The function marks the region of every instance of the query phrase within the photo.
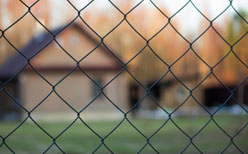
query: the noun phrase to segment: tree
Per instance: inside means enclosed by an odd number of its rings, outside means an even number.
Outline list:
[[[248,58],[247,60],[248,54],[248,50],[247,46],[248,38],[247,34],[248,26],[247,21],[243,21],[247,18],[248,13],[244,10],[237,11],[241,14],[235,14],[229,22],[227,29],[228,39],[227,39],[231,44],[232,45],[242,37],[243,37],[238,43],[233,46],[233,53],[229,56],[231,56],[230,61],[228,67],[232,67],[233,70],[235,70],[235,74],[237,81],[237,83],[241,83],[245,78],[248,74]],[[239,86],[237,100],[238,98],[239,103],[243,103],[244,101],[245,83],[244,85]]]
[[[12,45],[19,50],[31,39],[36,35],[38,22],[30,15],[30,13],[26,14],[23,18],[16,23],[15,22],[24,15],[28,8],[25,6],[19,1],[8,1],[2,2],[1,0],[0,5],[4,11],[1,11],[0,16],[0,28],[1,30],[5,30],[4,36],[8,39],[11,44],[10,44],[2,37],[0,40],[1,41],[0,46],[0,63],[2,63],[15,53],[17,52],[12,46]],[[50,3],[46,0],[41,2],[36,3],[32,8],[31,11],[35,16],[39,20],[48,27],[50,27],[50,14],[49,9]],[[31,0],[23,2],[30,6],[36,1],[34,0]],[[6,31],[6,28],[13,24],[14,22],[15,24],[8,29]],[[2,21],[3,17],[7,18],[9,20],[6,20]]]

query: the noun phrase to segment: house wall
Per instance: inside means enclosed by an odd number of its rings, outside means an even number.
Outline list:
[[[53,92],[52,92],[50,96],[46,98],[47,95],[52,91],[52,87],[48,84],[35,73],[31,72],[27,72],[22,75],[22,84],[21,89],[23,104],[28,110],[32,110],[38,103],[44,100],[32,113],[33,114],[75,114],[76,117],[76,113],[71,109]],[[93,82],[80,72],[74,72],[66,78],[56,86],[55,91],[68,103],[76,110],[79,111],[87,105],[91,101],[96,97],[92,96],[92,92]],[[126,112],[128,106],[127,93],[127,84],[125,76],[119,76],[104,89],[104,91],[109,98],[120,108]],[[101,112],[119,112],[104,96],[101,96],[88,106],[82,114],[90,112],[100,113]],[[117,72],[96,72],[93,74],[89,74],[96,80],[102,79],[104,85],[111,80]],[[50,82],[59,81],[58,77],[62,76],[64,74],[60,72],[50,72],[42,74],[48,77]]]
[[[79,111],[84,108],[85,108],[81,115],[88,116],[88,112],[95,113],[110,113],[115,112],[123,116],[114,105],[111,104],[110,100],[122,110],[127,111],[128,104],[127,81],[126,83],[127,78],[120,76],[115,79],[104,89],[104,93],[109,97],[107,99],[103,96],[99,97],[91,104],[86,109],[85,107],[97,96],[93,96],[93,89],[97,89],[93,82],[89,79],[78,69],[74,71],[61,82],[59,81],[64,78],[77,64],[73,59],[73,58],[78,61],[89,53],[92,49],[97,48],[79,63],[80,67],[86,71],[93,79],[97,81],[101,80],[103,85],[110,81],[118,72],[121,66],[118,64],[116,59],[103,47],[96,48],[98,42],[76,27],[72,25],[55,37],[57,41],[63,48],[63,49],[54,41],[52,42],[38,54],[31,59],[31,64],[43,77],[43,79],[30,67],[25,70],[20,77],[22,81],[21,88],[21,94],[24,106],[30,111],[32,111],[32,117],[40,118],[44,116],[53,114],[54,115],[47,118],[51,118],[58,115],[72,115],[73,119],[77,115],[73,110]],[[55,89],[52,93],[52,85],[56,85]],[[67,104],[71,105],[71,109]],[[71,55],[66,55],[66,52]]]
[[[35,67],[59,67],[64,66],[69,67],[73,67],[77,64],[76,63],[72,58],[65,53],[65,51],[73,57],[74,59],[78,61],[85,56],[97,46],[97,44],[96,43],[91,41],[88,37],[81,34],[80,31],[72,27],[69,27],[56,37],[57,42],[61,45],[61,47],[54,41],[50,44],[40,53],[31,60],[32,65]],[[109,51],[103,51],[103,49],[99,47],[98,47],[90,54],[83,60],[79,63],[82,67],[95,66],[111,66],[116,65],[114,57],[108,56],[111,54],[107,52]],[[64,52],[63,49],[65,50]]]
[[[161,96],[160,102],[162,106],[174,109],[184,102],[187,99],[187,100],[181,108],[180,106],[180,109],[185,110],[185,109],[187,110],[190,108],[194,109],[198,107],[200,107],[195,100],[192,97],[186,98],[190,95],[190,92],[183,86],[179,83],[173,83],[173,84],[167,87],[162,88],[161,93],[162,93]],[[194,90],[192,94],[197,101],[201,104],[204,105],[203,98],[203,87],[198,87],[198,88]],[[197,82],[190,81],[184,81],[184,84],[188,86],[187,87],[191,89],[195,87],[196,83]]]
[[[20,105],[22,105],[20,101],[19,90],[19,83],[17,79],[13,79],[12,81],[7,84],[6,88],[5,88],[0,91],[0,120],[18,120],[20,117],[22,109],[21,108],[17,103],[17,101]],[[0,80],[3,82],[7,81],[5,80],[7,79]]]

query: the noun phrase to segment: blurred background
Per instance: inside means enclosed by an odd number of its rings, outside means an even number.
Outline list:
[[[134,0],[130,1],[112,0],[87,0],[83,1],[77,0],[42,0],[38,1],[32,0],[1,0],[0,5],[0,72],[0,120],[9,121],[40,121],[42,127],[52,131],[55,136],[72,122],[88,120],[95,129],[107,127],[99,132],[107,135],[114,128],[121,131],[131,127],[141,129],[151,135],[161,126],[167,124],[170,133],[159,131],[164,135],[175,137],[171,144],[171,150],[160,148],[160,144],[164,143],[162,138],[157,138],[157,148],[164,152],[177,152],[178,146],[173,146],[178,141],[184,143],[181,136],[176,135],[177,124],[191,136],[209,125],[209,129],[204,137],[206,141],[199,141],[201,148],[211,152],[217,152],[213,146],[204,144],[209,141],[211,136],[215,136],[220,133],[210,133],[217,129],[223,134],[219,138],[229,138],[225,131],[235,134],[241,131],[245,132],[242,138],[236,142],[241,146],[232,145],[228,142],[216,141],[215,145],[219,145],[220,152],[233,146],[229,152],[242,151],[247,151],[247,135],[248,85],[248,50],[247,46],[248,40],[248,13],[247,8],[248,4],[247,0],[224,0],[216,1],[192,0],[164,1],[160,0],[144,1]],[[9,123],[0,133],[3,137],[8,134],[10,129],[15,127],[19,124]],[[125,145],[131,149],[136,150],[142,148],[141,138],[136,137],[125,140],[135,140],[135,144],[141,144],[139,148]],[[116,141],[109,141],[109,145],[121,142],[122,135],[117,132]],[[131,152],[121,148],[116,145],[112,147],[121,153]],[[191,144],[189,153],[200,151]],[[73,150],[72,143],[68,149],[76,153],[81,149]],[[21,126],[27,128],[32,127],[30,122]],[[73,129],[79,133],[79,122]],[[17,145],[18,139],[13,139],[10,143]],[[124,113],[133,121],[131,122],[124,118]],[[61,145],[65,144],[68,139],[61,139]],[[22,146],[28,151],[30,143]],[[175,118],[176,123],[171,118],[167,122],[169,115]],[[216,121],[208,116],[212,114],[217,119]],[[97,120],[108,120],[104,123],[98,123]],[[151,146],[147,153],[155,150]],[[92,151],[86,147],[85,152]],[[141,122],[145,119],[149,119],[145,123]],[[183,150],[187,144],[179,148]],[[53,125],[52,121],[60,124]],[[91,131],[84,127],[84,131]],[[99,140],[100,147],[104,147]],[[0,149],[4,144],[0,142]],[[146,129],[148,124],[152,127]],[[28,117],[29,112],[32,118]],[[31,7],[30,12],[27,7]]]
[[[220,2],[208,1],[197,1],[192,4],[187,1],[182,2],[144,1],[131,1],[127,2],[117,1],[110,2],[106,1],[93,2],[89,1],[65,1],[53,1],[43,0],[36,3],[32,0],[20,2],[4,0],[1,4],[1,31],[6,30],[1,38],[0,62],[3,66],[11,57],[19,52],[25,52],[25,47],[32,50],[31,42],[38,38],[50,32],[58,30],[72,22],[88,34],[80,36],[79,32],[71,29],[58,35],[56,41],[52,41],[44,50],[49,50],[50,54],[42,54],[48,51],[42,51],[36,56],[32,57],[31,63],[51,84],[55,84],[73,69],[76,64],[73,60],[81,60],[84,56],[85,60],[80,61],[82,65],[95,69],[86,69],[91,75],[93,80],[98,80],[103,87],[122,69],[110,70],[102,79],[97,74],[113,66],[110,61],[116,61],[122,68],[123,62],[127,64],[129,74],[123,71],[117,81],[123,84],[118,92],[114,94],[115,80],[108,86],[111,100],[126,109],[132,106],[146,94],[145,86],[151,90],[150,96],[145,96],[143,103],[138,103],[137,108],[151,109],[153,110],[158,108],[157,104],[173,109],[185,101],[187,102],[180,108],[189,109],[202,106],[211,107],[221,106],[224,102],[226,106],[232,106],[238,103],[246,106],[248,102],[247,87],[247,51],[246,47],[247,37],[247,12],[245,8],[247,1],[233,1],[232,6],[229,6],[230,2],[224,0]],[[24,81],[17,84],[22,84],[17,91],[14,84],[12,90],[21,98],[26,100],[22,102],[31,108],[42,100],[51,90],[51,85],[43,85],[44,80],[35,73],[28,75],[21,72],[17,79]],[[77,105],[79,101],[74,98],[83,99],[80,91],[92,91],[85,95],[84,105],[90,102],[97,94],[98,88],[93,81],[87,80],[94,86],[88,85],[89,90],[75,88],[75,95],[65,100],[78,106],[78,110],[84,106]],[[100,37],[104,37],[104,44],[116,57],[112,55],[111,59],[102,60],[101,66],[107,65],[104,68],[99,68],[94,60],[104,59],[101,55],[97,55],[97,51],[92,51],[95,47],[100,50]],[[75,73],[67,78],[69,82],[62,82],[58,84],[58,94],[61,90],[61,96],[71,93],[71,88],[83,81],[68,83],[79,75]],[[27,63],[23,62],[21,66],[16,67],[6,78],[2,74],[3,81],[8,79],[21,69]],[[30,92],[37,91],[32,100],[28,100]],[[13,61],[26,61],[22,56]],[[30,83],[30,87],[25,88],[24,80]],[[32,6],[31,13],[27,12],[27,6]],[[107,102],[110,106],[106,107],[113,111],[113,105]],[[242,111],[242,107],[236,105],[235,109]],[[194,96],[189,98],[191,88]],[[54,48],[58,53],[52,52],[50,48]],[[123,14],[127,13],[127,17],[123,20]],[[65,88],[66,84],[70,84],[70,88]],[[12,66],[5,65],[5,70]],[[54,75],[51,70],[59,72]],[[79,18],[77,10],[81,10]],[[61,60],[53,60],[58,56]],[[87,42],[87,38],[90,42],[93,38],[93,43]],[[14,101],[7,96],[8,101]],[[171,18],[169,24],[167,18]],[[38,51],[32,51],[34,55]],[[91,52],[90,56],[85,56]],[[146,44],[149,39],[149,45]],[[177,12],[181,7],[181,11]]]

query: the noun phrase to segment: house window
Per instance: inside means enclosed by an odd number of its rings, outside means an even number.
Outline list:
[[[101,89],[100,87],[102,87],[103,87],[103,80],[101,79],[95,79],[95,82],[97,82],[99,86],[101,86],[99,87],[98,86],[94,83],[92,81],[92,90],[91,94],[94,99],[101,91]],[[97,97],[100,98],[103,96],[101,95],[99,96]]]

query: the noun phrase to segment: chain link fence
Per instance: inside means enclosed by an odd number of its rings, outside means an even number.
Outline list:
[[[97,153],[102,147],[106,148],[108,153],[115,153],[109,144],[106,144],[106,140],[119,129],[125,121],[139,134],[143,137],[144,143],[136,153],[143,153],[145,148],[150,147],[154,153],[162,153],[156,144],[151,141],[169,122],[172,125],[187,138],[188,142],[180,152],[185,153],[189,147],[193,146],[196,153],[205,153],[204,150],[197,145],[195,138],[201,134],[212,121],[217,127],[227,138],[226,146],[221,149],[220,153],[225,153],[232,145],[239,153],[248,153],[247,149],[240,148],[239,144],[235,142],[235,137],[244,132],[248,124],[247,118],[243,126],[235,130],[235,133],[231,135],[216,121],[215,116],[231,101],[239,107],[243,113],[243,117],[247,117],[248,110],[245,106],[245,100],[241,101],[237,98],[236,92],[243,88],[243,98],[247,94],[243,87],[247,84],[248,75],[246,73],[248,69],[247,62],[247,43],[245,46],[245,51],[242,55],[244,59],[234,49],[242,40],[247,38],[248,26],[247,18],[233,6],[233,0],[229,0],[229,5],[213,19],[209,19],[191,0],[187,1],[184,5],[169,17],[153,0],[148,1],[159,13],[168,20],[159,31],[155,33],[149,38],[144,37],[129,20],[127,17],[145,1],[141,0],[125,13],[111,0],[107,0],[122,16],[122,20],[103,36],[97,33],[87,22],[81,15],[83,11],[96,1],[91,1],[80,10],[69,0],[66,1],[77,12],[77,16],[65,26],[54,31],[46,27],[35,15],[31,10],[41,1],[38,0],[31,5],[27,5],[24,1],[19,0],[20,4],[26,7],[26,12],[18,19],[13,23],[4,29],[0,29],[0,39],[5,40],[17,53],[21,63],[16,59],[7,60],[7,65],[3,65],[0,74],[8,74],[0,83],[0,92],[4,93],[11,101],[10,103],[22,112],[18,116],[24,117],[19,124],[5,135],[0,133],[0,150],[6,147],[9,153],[16,153],[15,147],[9,145],[8,140],[10,137],[15,136],[15,132],[22,128],[25,123],[29,120],[48,136],[51,144],[46,149],[42,149],[43,153],[48,153],[54,146],[62,153],[68,153],[57,142],[61,137],[65,133],[79,121],[85,125],[99,140],[100,142],[91,153]],[[64,129],[58,135],[53,135],[47,131],[40,122],[33,118],[33,112],[39,108],[52,94],[56,95],[64,105],[68,106],[75,114],[74,120]],[[55,83],[50,82],[31,61],[46,48],[46,47],[54,41],[75,64],[60,80]],[[44,84],[48,84],[52,90],[44,98],[31,108],[27,108],[22,100],[16,97],[20,92],[16,91],[14,92],[7,88],[11,84],[15,84],[16,78],[28,67],[37,74],[44,82]],[[87,102],[85,106],[79,110],[75,109],[57,90],[60,83],[67,79],[75,70],[79,71],[90,80],[94,84],[96,89],[94,98]],[[70,52],[57,38],[59,34],[75,23],[78,19],[96,36],[99,41],[94,48],[88,51],[87,55],[80,59],[76,59]],[[23,20],[27,15],[31,15],[46,31],[47,35],[43,36],[43,40],[31,43],[37,51],[24,52],[19,49],[15,46],[15,42],[10,41],[5,35],[14,25]],[[105,135],[100,134],[81,116],[89,106],[90,106],[100,97],[104,97],[111,105],[116,110],[121,114],[121,120]],[[146,43],[141,50],[140,50],[125,63],[105,42],[109,35],[125,23]],[[167,29],[170,25],[176,34],[187,43],[187,50],[185,51],[171,63],[166,62],[149,43],[163,31]],[[103,48],[118,64],[117,72],[107,83],[103,83],[95,78],[81,65],[89,55],[93,54],[99,48]],[[114,101],[105,91],[123,72],[126,72],[130,78],[134,81],[135,85],[145,91],[140,98],[133,98],[134,104],[126,111],[119,106],[118,99]],[[161,71],[163,75],[150,84],[145,84],[137,78],[128,66],[140,55],[144,52],[148,47],[156,58],[156,61],[160,61],[167,69],[166,71]],[[189,40],[173,25],[172,21],[186,6],[192,6],[208,23],[206,29],[193,40]],[[148,135],[143,132],[132,120],[131,113],[136,112],[136,109],[144,103],[148,97],[154,106],[166,115],[161,125],[155,131]],[[200,107],[192,110],[199,110],[207,114],[207,120],[204,124],[198,131],[191,135],[175,121],[174,116],[178,111],[191,97]],[[228,46],[228,51],[220,58],[216,64],[210,65],[197,51],[193,46],[206,33],[211,29],[214,30],[215,34]],[[157,86],[169,75],[167,74],[171,74],[173,82],[176,82],[186,90],[187,95],[174,109],[170,110],[163,107],[158,101],[159,96],[154,95],[152,89]],[[219,106],[212,110],[198,100],[194,93],[210,76],[212,76],[227,92],[228,97]],[[197,82],[193,87],[186,84],[187,80],[182,78],[175,73],[172,68],[178,63],[184,59],[185,55],[189,52],[195,56],[208,70],[205,76],[201,79],[197,78]],[[246,31],[237,39],[231,42],[224,37],[216,28],[214,24],[228,9],[232,9],[235,13],[237,18],[242,21]],[[231,88],[216,75],[215,69],[231,55],[241,64],[237,71],[243,73],[242,81]],[[4,98],[2,97],[0,101],[1,109],[2,114],[11,111],[4,108]],[[211,97],[215,93],[210,93],[207,97]],[[190,79],[196,80],[194,77],[189,76]],[[145,110],[140,110],[141,115]],[[247,147],[248,143],[242,143]],[[36,142],[34,137],[32,143]],[[0,128],[6,123],[2,123]],[[25,136],[22,136],[23,140],[25,140]],[[123,146],[120,142],[118,146]],[[156,65],[151,67],[155,69]],[[104,68],[105,71],[110,68]],[[151,126],[142,126],[146,128]],[[163,140],[172,140],[168,138]],[[56,57],[51,58],[56,59]]]

